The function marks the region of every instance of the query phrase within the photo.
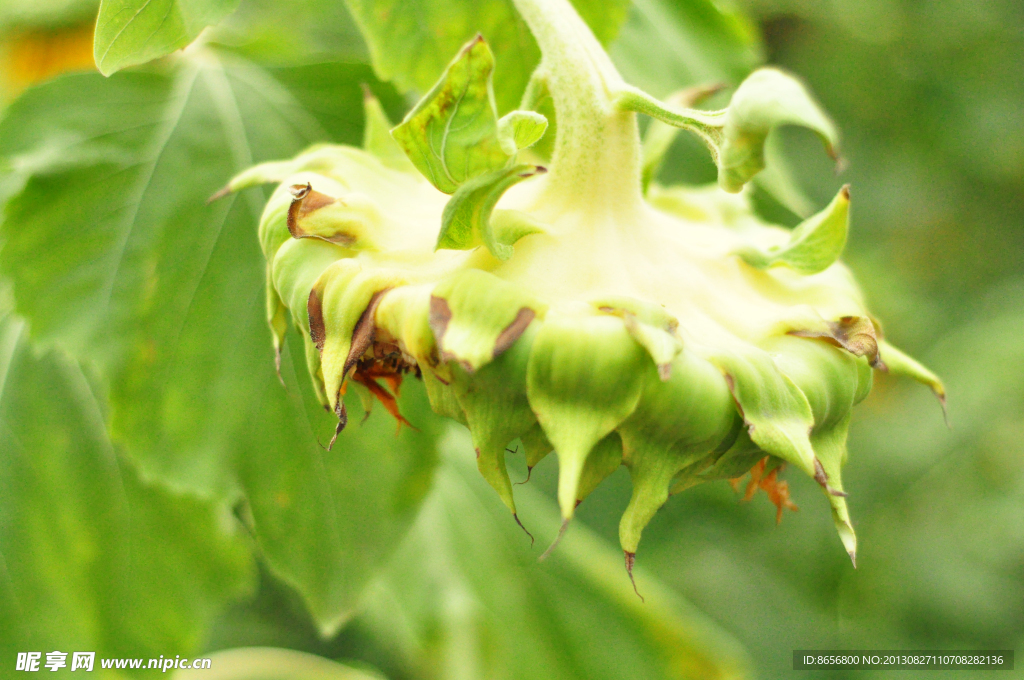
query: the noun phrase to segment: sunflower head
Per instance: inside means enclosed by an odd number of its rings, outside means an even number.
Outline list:
[[[632,477],[633,495],[620,523],[620,542],[631,570],[642,530],[670,495],[705,481],[749,479],[746,495],[763,489],[779,511],[795,507],[779,474],[790,464],[819,483],[847,552],[855,559],[856,543],[841,476],[851,411],[871,390],[873,370],[887,370],[913,376],[943,396],[942,384],[928,370],[883,340],[849,270],[838,261],[847,237],[850,191],[844,186],[828,205],[792,230],[768,224],[754,214],[741,189],[764,165],[764,139],[778,125],[797,124],[814,130],[837,157],[836,128],[796,79],[773,68],[756,71],[739,86],[726,110],[688,109],[705,90],[683,92],[664,103],[625,83],[568,1],[517,0],[517,6],[541,45],[543,58],[518,110],[499,118],[490,87],[494,58],[480,35],[465,45],[430,92],[392,129],[377,101],[367,94],[364,148],[321,145],[290,160],[256,166],[231,181],[228,192],[263,182],[277,182],[258,229],[267,264],[267,315],[278,352],[290,323],[303,331],[310,374],[321,402],[345,424],[355,396],[366,410],[378,400],[403,424],[395,397],[407,374],[424,381],[433,410],[470,428],[480,471],[518,521],[513,490],[505,465],[506,446],[518,439],[531,468],[553,451],[559,464],[558,500],[565,521],[602,480],[624,464]],[[703,138],[720,170],[717,187],[665,187],[650,181],[668,136],[680,127]],[[557,127],[531,109],[548,94],[554,102]],[[556,136],[550,159],[530,149],[545,133]],[[644,145],[637,131],[637,112],[655,117]]]

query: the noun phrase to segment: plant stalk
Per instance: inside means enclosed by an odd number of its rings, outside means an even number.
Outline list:
[[[615,103],[616,95],[627,86],[599,42],[568,0],[512,0],[540,46],[542,57],[539,71],[545,79],[555,105],[557,124],[555,148],[547,183],[547,196],[588,210],[612,212],[636,210],[641,201],[642,147],[635,114],[618,108]]]

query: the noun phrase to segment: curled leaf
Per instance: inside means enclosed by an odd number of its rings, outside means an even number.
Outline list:
[[[643,155],[642,183],[645,192],[659,171],[665,156],[676,137],[680,128],[658,120],[653,120],[644,134],[642,151]],[[710,85],[699,85],[681,90],[670,95],[665,99],[668,104],[681,108],[688,108],[721,91],[725,86],[720,83]]]
[[[485,40],[479,35],[463,47],[436,84],[392,131],[392,135],[418,170],[441,192],[452,194],[468,179],[503,166],[508,158],[498,139],[498,121],[491,83],[494,66],[494,58]]]
[[[725,110],[708,112],[679,107],[663,102],[635,87],[626,86],[618,93],[617,104],[620,108],[645,114],[670,125],[694,132],[708,145],[719,171],[719,184],[724,190],[735,193],[741,190],[744,184],[765,167],[764,146],[769,133],[778,126],[797,125],[811,129],[822,138],[831,157],[838,158],[837,148],[839,137],[836,127],[809,94],[802,84],[792,76],[773,68],[762,68],[754,72],[742,82]]]
[[[542,114],[532,111],[515,110],[502,117],[498,122],[498,136],[503,149],[508,156],[514,156],[518,151],[534,145],[546,132],[548,125],[547,118]]]
[[[749,265],[762,269],[778,265],[786,265],[803,274],[809,275],[823,271],[837,261],[846,243],[849,223],[849,185],[842,187],[831,203],[820,212],[803,221],[791,233],[789,241],[786,245],[765,249],[754,246],[746,246],[736,252]]]
[[[774,68],[761,68],[746,78],[734,94],[726,111],[723,139],[719,161],[719,183],[725,191],[736,192],[752,177],[764,167],[764,144],[768,135],[774,128],[785,125],[795,125],[809,128],[822,139],[830,156],[838,158],[837,148],[839,140],[838,129],[810,95],[802,83],[792,76]]]
[[[501,260],[508,260],[513,254],[513,244],[524,236],[542,231],[542,226],[523,212],[508,210],[494,211],[495,206],[505,191],[519,182],[547,171],[542,166],[521,164],[495,170],[466,181],[455,193],[445,207],[442,217],[442,224],[437,243],[437,248],[465,250],[485,245],[493,256]]]

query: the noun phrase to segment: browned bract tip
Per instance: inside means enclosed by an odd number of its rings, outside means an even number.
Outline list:
[[[497,338],[494,348],[492,357],[496,358],[508,349],[519,338],[536,316],[535,311],[527,307],[521,307],[513,321],[501,331]]]
[[[360,86],[362,92],[364,100],[371,100],[375,98],[375,97],[367,83],[361,81]]]
[[[671,377],[672,365],[669,363],[657,364],[657,369],[660,380],[664,382],[668,381]]]
[[[856,552],[851,550],[852,551],[848,551],[848,554],[851,560],[854,569],[858,568],[857,567],[856,560]]]
[[[561,541],[567,530],[570,522],[568,519],[564,519],[556,537],[549,547],[538,557],[538,562],[541,562],[547,559]]]
[[[356,241],[356,237],[342,230],[332,234],[318,234],[307,232],[301,226],[299,222],[312,213],[320,209],[338,202],[336,198],[324,194],[313,189],[310,182],[304,185],[298,184],[290,187],[293,200],[289,207],[287,218],[287,227],[292,237],[297,239],[306,238],[318,238],[325,241],[345,246],[351,245]]]
[[[626,551],[624,551],[625,562],[625,566],[635,593],[641,602],[645,602],[644,598],[638,591],[633,572],[633,568],[635,563],[635,553]]]
[[[286,385],[283,379],[281,371],[282,359],[280,346],[275,346],[275,366],[276,374],[282,386],[286,388]]]
[[[326,449],[330,451],[339,435],[346,426],[348,421],[347,412],[341,395],[339,391],[335,413],[337,416],[339,421],[336,427],[336,429]]]
[[[848,163],[845,157],[841,156],[837,148],[830,145],[828,148],[828,155],[835,161],[835,173],[837,176],[843,173],[848,168]]]
[[[533,536],[524,526],[516,513],[513,513],[513,516],[516,522],[519,526],[529,537],[531,541],[531,549],[536,541]]]
[[[318,351],[322,354],[324,348],[325,336],[325,327],[324,323],[322,301],[315,287],[310,292],[307,302],[307,311],[309,326],[310,336]]]
[[[727,388],[732,396],[734,405],[739,415],[743,422],[743,425],[747,426],[749,432],[753,433],[754,426],[746,420],[745,413],[736,393],[736,386],[734,377],[730,374],[726,372],[722,373],[727,384]]]
[[[218,200],[232,193],[231,185],[229,184],[219,190],[212,195],[206,200],[205,204],[209,205]]]
[[[530,479],[532,475],[532,471],[533,467],[529,466],[528,467],[528,473],[527,478],[520,482],[514,483],[514,485],[521,485],[525,484],[530,481]]]
[[[841,187],[840,192],[844,199],[848,201],[850,200],[850,184],[846,184]]]
[[[452,320],[452,309],[444,298],[430,295],[430,313],[427,321],[434,336],[442,362],[454,362],[458,357],[454,354],[444,350],[444,335],[447,331],[447,326]],[[473,367],[465,362],[459,362],[468,373],[473,373]]]
[[[795,336],[821,339],[845,350],[856,356],[866,356],[872,368],[883,369],[884,365],[881,360],[876,330],[870,318],[859,316],[845,316],[834,322],[826,321],[827,330],[792,330],[787,334]]]
[[[368,305],[361,315],[354,328],[349,353],[344,364],[342,375],[346,376],[362,355],[370,348],[375,338],[376,326],[374,320],[375,311],[381,300],[391,288],[386,288],[375,293],[372,297]]]
[[[443,347],[443,339],[452,315],[450,308],[446,299],[431,295],[430,302],[428,321],[429,326],[435,338],[436,343],[441,353],[441,359],[447,361]]]
[[[828,476],[823,467],[819,459],[815,458],[814,461],[815,472],[814,479],[820,485],[831,495],[839,497],[847,497],[850,495],[843,491],[838,490],[830,486]]]
[[[933,392],[939,401],[942,411],[945,424],[947,428],[951,430],[952,428],[948,413],[946,398],[945,392],[939,388],[933,388]]]

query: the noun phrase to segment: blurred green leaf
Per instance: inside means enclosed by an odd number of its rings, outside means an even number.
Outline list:
[[[255,521],[258,542],[278,576],[300,591],[322,634],[331,636],[353,615],[364,586],[378,575],[412,523],[430,487],[435,464],[433,420],[423,387],[413,380],[404,383],[399,404],[402,414],[422,431],[404,427],[396,435],[397,423],[382,407],[374,410],[364,423],[355,422],[362,411],[358,398],[352,395],[347,403],[353,420],[341,434],[331,452],[324,451],[317,438],[327,441],[338,420],[325,412],[313,392],[306,370],[304,347],[295,330],[289,335],[282,370],[288,388],[282,389],[266,359],[260,386],[252,385],[261,404],[241,442],[250,453],[238,462],[238,472]]]
[[[0,5],[0,33],[12,28],[17,30],[66,27],[88,20],[95,15],[100,0],[4,0]]]
[[[349,615],[361,591],[409,525],[427,488],[433,458],[430,434],[406,430],[394,439],[394,423],[381,411],[363,426],[350,425],[329,457],[316,442],[335,426],[313,398],[299,341],[290,341],[301,380],[286,363],[287,391],[274,374],[272,346],[263,311],[264,262],[255,233],[263,201],[256,191],[207,206],[204,200],[234,174],[258,161],[290,157],[310,142],[330,139],[325,126],[349,142],[359,142],[363,104],[358,82],[373,79],[367,68],[330,65],[282,70],[298,81],[322,74],[323,90],[300,90],[298,97],[314,102],[334,87],[336,107],[328,116],[302,106],[281,81],[248,63],[206,52],[166,73],[131,73],[104,80],[99,75],[64,77],[30,92],[11,107],[0,126],[0,155],[21,172],[24,188],[6,207],[0,265],[13,279],[18,308],[30,317],[35,335],[94,362],[110,380],[112,432],[146,476],[212,498],[232,499],[243,492],[250,502],[259,542],[276,573],[302,593],[323,630],[332,630]]]
[[[198,653],[211,620],[225,603],[251,589],[253,572],[249,545],[224,507],[142,483],[133,467],[118,459],[105,433],[101,411],[79,366],[58,351],[40,352],[29,343],[26,325],[12,316],[0,321],[0,547],[0,655],[10,661],[19,650],[96,651],[99,656],[155,656]]]
[[[359,30],[344,3],[336,0],[290,0],[286,3],[275,0],[244,0],[236,11],[212,28],[209,36],[212,42],[228,45],[262,64],[291,65],[316,64],[333,61],[368,62],[367,50]]]
[[[453,427],[442,445],[444,461],[433,490],[414,529],[380,584],[368,593],[367,610],[358,623],[376,629],[410,665],[416,677],[444,679],[509,678],[586,679],[749,678],[746,655],[730,637],[640,568],[636,574],[645,603],[633,591],[620,551],[593,535],[580,522],[572,525],[550,559],[537,563],[540,547],[530,550],[530,542],[473,466],[472,446],[465,430]],[[557,506],[534,488],[517,486],[517,503],[524,522],[543,541],[553,538],[561,523]]]
[[[611,45],[610,54],[626,81],[658,97],[663,97],[683,87],[721,82],[737,83],[762,60],[760,41],[756,27],[740,12],[724,10],[721,5],[710,0],[634,0],[628,18],[617,40]]]
[[[428,91],[463,45],[479,32],[486,40],[495,54],[494,90],[499,111],[505,113],[516,106],[539,59],[539,50],[529,30],[509,0],[491,0],[484,2],[473,0],[347,0],[347,4],[364,34],[377,75],[383,80],[393,80],[400,90]],[[629,4],[624,0],[575,0],[574,6],[599,39],[606,44],[615,36],[626,17]]]
[[[353,668],[311,654],[286,649],[263,647],[223,650],[210,656],[211,664],[209,669],[178,670],[171,677],[176,680],[382,680],[382,676]]]
[[[100,72],[108,76],[126,67],[141,64],[163,56],[187,45],[205,28],[216,23],[235,10],[241,0],[102,0],[94,34],[94,58]]]

